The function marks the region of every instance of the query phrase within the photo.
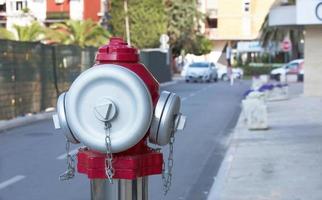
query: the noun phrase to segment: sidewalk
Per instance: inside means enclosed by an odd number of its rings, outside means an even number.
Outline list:
[[[268,102],[268,114],[269,130],[263,131],[249,131],[245,126],[241,118],[236,127],[230,146],[208,198],[208,200],[322,200],[322,98],[312,97],[305,97],[300,94],[300,84],[295,84],[290,87],[291,98],[285,101],[273,102]]]
[[[51,118],[54,112],[53,111],[49,111],[47,112],[43,112],[30,115],[22,116],[7,120],[0,120],[0,134],[8,130],[18,127],[30,124],[36,122],[44,120],[52,119]]]

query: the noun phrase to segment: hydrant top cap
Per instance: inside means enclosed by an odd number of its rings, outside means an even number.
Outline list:
[[[116,37],[112,37],[107,45],[100,47],[96,56],[96,61],[99,62],[109,61],[120,62],[137,62],[139,61],[139,57],[137,49],[129,46],[128,45],[122,38]]]

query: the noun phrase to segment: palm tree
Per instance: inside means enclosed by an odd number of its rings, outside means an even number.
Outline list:
[[[14,34],[10,31],[5,28],[0,28],[0,39],[14,40],[15,38]]]
[[[14,25],[13,27],[17,33],[16,38],[14,38],[18,41],[39,41],[42,39],[44,31],[44,29],[38,22],[34,21],[28,26],[24,26]]]
[[[110,33],[102,27],[96,23],[90,20],[81,21],[73,20],[69,20],[63,23],[56,23],[50,26],[50,28],[46,30],[46,39],[55,42],[65,44],[74,44],[79,46],[83,48],[87,46],[99,46],[105,44],[107,40],[110,36]]]

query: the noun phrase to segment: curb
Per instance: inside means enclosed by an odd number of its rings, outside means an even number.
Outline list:
[[[172,80],[174,81],[165,82],[160,84],[161,88],[162,87],[173,85],[179,82],[178,80]]]
[[[236,136],[239,128],[239,124],[242,123],[242,114],[240,114],[236,127],[233,132],[232,135],[230,142],[230,146],[228,149],[224,159],[218,171],[217,175],[214,180],[214,182],[209,192],[209,194],[207,200],[220,200],[220,195],[222,192],[225,186],[226,179],[229,175],[233,160],[234,160],[235,154],[238,148],[238,143],[234,143],[234,139]]]
[[[26,116],[14,118],[13,119],[0,121],[0,133],[4,132],[8,130],[22,126],[36,122],[49,119],[51,118],[54,112],[52,111],[50,112],[44,112]]]

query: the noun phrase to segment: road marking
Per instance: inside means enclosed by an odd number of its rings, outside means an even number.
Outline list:
[[[192,93],[188,96],[191,97],[192,97],[196,95],[199,91],[197,92]]]
[[[181,101],[185,101],[191,97],[193,97],[197,95],[198,93],[202,92],[207,89],[213,86],[211,85],[207,85],[209,86],[204,87],[201,89],[200,89],[197,91],[190,93],[188,96],[184,97],[181,98]]]
[[[25,177],[26,179],[26,177],[22,175],[18,175],[13,177],[12,178],[0,183],[0,190],[5,188],[11,185],[24,179]]]
[[[63,153],[65,154],[62,154],[55,159],[61,160],[65,159],[67,157],[67,153]],[[79,148],[77,148],[75,149],[70,151],[70,155],[72,156],[76,154],[77,153]]]

